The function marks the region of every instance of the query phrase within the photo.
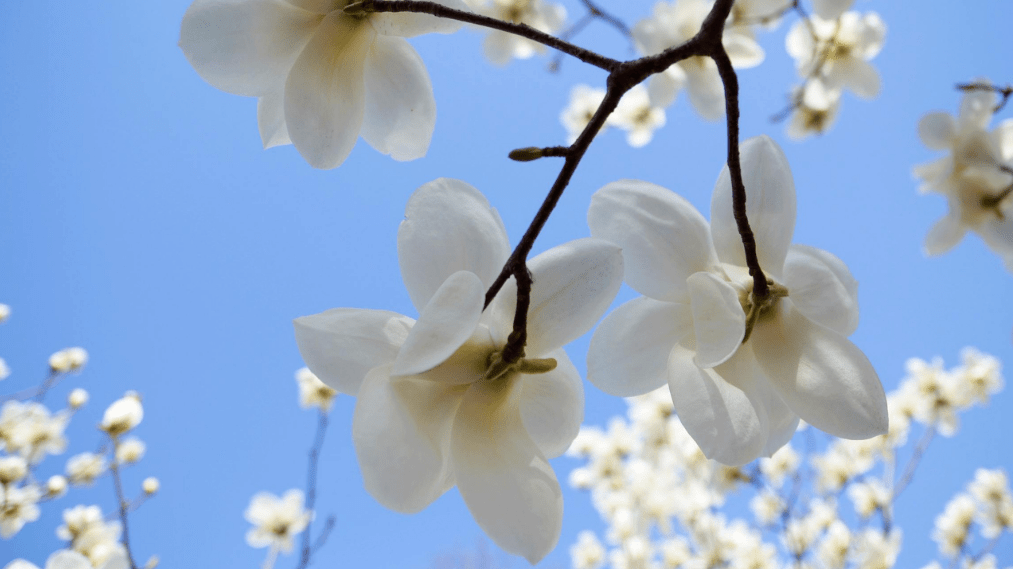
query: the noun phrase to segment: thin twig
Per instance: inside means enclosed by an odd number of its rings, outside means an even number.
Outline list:
[[[629,27],[620,19],[604,10],[599,6],[590,0],[580,0],[593,16],[601,19],[619,31],[623,35],[628,38],[632,38],[632,33]]]
[[[308,468],[307,472],[306,509],[311,512],[311,517],[303,533],[301,557],[297,569],[305,569],[310,563],[312,554],[316,548],[311,546],[311,530],[312,514],[315,504],[319,455],[321,451],[328,424],[328,413],[320,408],[313,445],[309,453]],[[325,527],[325,531],[321,535],[331,531]]]
[[[891,502],[894,502],[910,483],[913,479],[914,473],[928,446],[931,442],[936,432],[935,426],[929,426],[917,444],[907,464],[901,477],[898,481],[894,489]]]
[[[113,459],[110,463],[110,469],[113,479],[122,530],[122,541],[131,569],[137,569],[133,554],[131,550],[129,539],[128,518],[129,504],[125,498],[119,473],[119,465],[115,458],[117,448],[119,444],[116,438],[112,436],[113,450]]]
[[[522,24],[513,23],[464,11],[453,9],[434,2],[417,0],[361,0],[345,7],[344,11],[351,14],[370,12],[406,12],[423,13],[498,30],[520,36],[568,54],[584,62],[610,72],[620,63],[619,62]]]
[[[42,384],[37,387],[31,387],[6,395],[0,397],[0,402],[12,400],[22,401],[30,399],[35,399],[35,401],[41,403],[48,390],[55,386],[64,374],[51,369],[49,374]]]
[[[993,110],[993,113],[998,113],[1005,107],[1013,94],[1013,85],[1008,85],[1004,87],[997,86],[986,83],[969,83],[965,84],[957,84],[956,89],[963,91],[990,91],[994,92],[1002,97],[1000,101]]]

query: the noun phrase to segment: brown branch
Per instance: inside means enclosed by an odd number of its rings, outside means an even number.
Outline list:
[[[1001,100],[993,110],[993,114],[1001,111],[1006,105],[1013,94],[1013,85],[1008,85],[1004,87],[997,86],[986,83],[967,83],[965,84],[957,84],[956,89],[963,91],[991,91],[1001,96]]]
[[[607,71],[612,71],[619,62],[530,27],[525,24],[517,24],[489,17],[450,8],[435,2],[416,0],[363,0],[345,6],[344,11],[350,14],[373,12],[409,12],[430,14],[437,17],[446,18],[502,31],[523,37],[568,54],[584,62]]]

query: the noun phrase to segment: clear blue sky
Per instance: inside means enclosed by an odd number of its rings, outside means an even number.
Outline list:
[[[339,170],[313,171],[290,146],[263,152],[255,124],[255,100],[218,91],[198,78],[176,45],[186,1],[2,2],[0,15],[0,301],[13,307],[12,318],[0,327],[0,354],[14,370],[0,394],[32,385],[44,378],[48,354],[66,346],[83,345],[92,356],[86,372],[52,393],[54,405],[73,385],[87,388],[93,399],[70,428],[71,452],[43,463],[42,475],[60,471],[71,453],[95,449],[100,412],[127,389],[142,391],[147,415],[137,434],[149,444],[147,456],[125,476],[132,489],[148,474],[161,477],[163,491],[131,518],[134,547],[141,561],[156,552],[165,567],[255,567],[265,552],[245,546],[243,511],[254,493],[302,487],[314,416],[298,408],[293,373],[302,364],[293,339],[291,318],[339,306],[385,309],[414,315],[396,265],[396,229],[412,190],[439,176],[459,177],[482,190],[499,210],[514,241],[520,237],[560,165],[552,159],[522,165],[505,159],[513,147],[564,143],[565,133],[557,118],[575,82],[604,86],[604,73],[566,59],[559,74],[546,73],[546,57],[494,69],[481,57],[481,34],[470,30],[412,40],[429,68],[439,109],[436,130],[426,159],[397,164],[361,142]],[[741,72],[744,136],[768,133],[785,147],[799,192],[795,241],[827,249],[843,259],[860,282],[861,325],[852,339],[871,358],[888,390],[897,386],[906,358],[942,355],[951,366],[963,346],[973,345],[1013,366],[1013,278],[974,236],[943,258],[924,259],[919,249],[927,229],[946,210],[942,197],[918,197],[910,166],[935,158],[916,138],[917,119],[930,110],[957,110],[955,83],[984,75],[1004,84],[1013,81],[1008,44],[1013,5],[1009,0],[899,2],[858,0],[857,9],[879,11],[889,28],[885,48],[874,63],[883,76],[883,95],[869,103],[846,95],[838,123],[827,136],[799,144],[788,141],[768,117],[780,109],[796,73],[782,46],[786,27],[760,35],[769,57],[760,68]],[[473,546],[481,535],[455,489],[418,515],[405,516],[384,510],[363,490],[350,439],[352,398],[337,403],[321,463],[319,520],[334,512],[338,523],[316,566],[426,568],[437,554]],[[591,193],[611,180],[637,177],[678,191],[705,213],[724,155],[724,126],[699,120],[681,95],[664,128],[645,149],[630,149],[616,130],[597,139],[534,250],[588,235],[586,211]],[[934,442],[915,484],[896,505],[906,547],[898,566],[921,566],[936,552],[927,535],[947,499],[973,477],[975,466],[1013,468],[1013,394],[1006,392],[985,409],[968,412],[957,439]],[[19,555],[40,564],[59,544],[54,534],[61,510],[79,503],[113,504],[108,478],[53,503],[14,540],[0,542],[0,563]],[[602,526],[585,495],[565,489],[565,518],[560,546],[541,565],[569,567],[567,549],[580,529]],[[632,55],[626,42],[598,23],[575,40],[620,58]],[[587,423],[601,424],[626,406],[587,385]],[[650,13],[651,1],[602,2],[631,24]],[[586,338],[569,347],[574,361],[583,371]],[[562,481],[577,463],[564,457],[553,462]],[[1009,564],[1013,551],[1008,537],[996,553]],[[568,1],[571,21],[582,13],[577,1]]]

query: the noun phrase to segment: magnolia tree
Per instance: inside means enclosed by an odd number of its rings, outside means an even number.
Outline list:
[[[351,437],[365,488],[380,504],[397,512],[418,513],[455,486],[476,522],[499,548],[536,564],[558,546],[564,516],[561,484],[549,460],[568,452],[588,462],[571,473],[570,485],[587,491],[608,528],[601,538],[588,531],[570,549],[577,569],[660,567],[892,567],[903,542],[892,512],[935,434],[956,435],[958,412],[985,402],[1003,387],[998,360],[969,348],[957,369],[913,359],[899,390],[887,396],[875,367],[850,337],[859,326],[858,282],[833,252],[792,242],[799,203],[788,157],[769,135],[740,140],[740,72],[765,61],[757,36],[780,32],[799,73],[775,119],[792,139],[802,139],[831,130],[847,92],[869,100],[881,91],[874,60],[884,46],[887,26],[875,12],[854,11],[853,0],[677,0],[658,4],[631,26],[602,5],[583,0],[581,17],[569,23],[564,7],[539,0],[196,0],[183,15],[179,46],[196,73],[219,90],[257,98],[257,123],[264,148],[291,144],[312,168],[333,169],[345,163],[359,139],[396,161],[420,160],[430,150],[437,106],[426,66],[407,38],[457,32],[464,24],[484,33],[483,53],[494,66],[555,51],[554,68],[570,57],[605,72],[604,88],[577,84],[560,116],[562,146],[529,146],[508,153],[513,161],[562,160],[528,229],[513,246],[493,201],[463,179],[437,178],[414,190],[396,233],[398,262],[414,315],[375,308],[337,308],[295,319],[295,340],[307,367],[296,372],[301,404],[318,414],[304,486],[281,494],[257,493],[246,510],[248,546],[268,549],[262,566],[270,569],[295,550],[294,566],[307,567],[330,537],[336,518],[317,516],[318,463],[335,395],[355,396],[354,415],[339,426],[338,437]],[[102,417],[100,451],[71,456],[64,475],[45,476],[39,463],[67,447],[64,429],[88,396],[76,388],[63,411],[51,412],[43,398],[68,373],[82,369],[87,354],[77,347],[53,355],[50,375],[38,388],[8,396],[0,418],[0,533],[9,540],[66,490],[107,475],[113,482],[112,507],[84,504],[65,509],[58,536],[67,543],[46,561],[17,559],[6,568],[155,567],[157,556],[144,563],[131,547],[129,516],[160,484],[145,478],[138,499],[127,496],[121,471],[144,455],[145,444],[131,435],[143,416],[140,395],[132,391],[110,405]],[[944,195],[950,211],[926,233],[925,253],[943,254],[971,230],[1013,271],[1013,119],[993,124],[1013,89],[978,78],[959,84],[959,112],[925,114],[916,134],[943,157],[914,169],[924,191]],[[595,191],[586,208],[590,237],[552,245],[536,256],[532,249],[595,139],[608,128],[622,129],[631,148],[649,145],[682,90],[700,119],[724,122],[726,143],[707,219],[685,197],[616,166],[616,180]],[[998,566],[992,551],[1013,525],[1013,503],[1004,471],[982,468],[937,518],[935,534],[942,565],[981,568]],[[591,331],[585,378],[597,389],[629,400],[629,413],[602,428],[584,426],[584,379],[564,347]],[[622,61],[577,45],[575,36],[595,20],[627,38],[638,55]],[[608,311],[624,282],[641,295]],[[734,509],[750,493],[751,515]]]

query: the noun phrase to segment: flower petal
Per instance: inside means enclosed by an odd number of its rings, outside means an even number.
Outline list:
[[[957,245],[963,238],[967,229],[960,221],[958,215],[948,213],[931,227],[926,237],[923,247],[924,253],[929,256],[936,256],[947,252]]]
[[[765,53],[762,47],[751,37],[742,33],[727,32],[723,35],[722,42],[729,57],[735,68],[740,69],[746,69],[755,67],[762,63],[765,57]]]
[[[786,50],[793,59],[800,61],[806,61],[813,57],[814,43],[812,35],[803,21],[800,20],[794,23],[786,36]]]
[[[319,314],[301,317],[294,320],[296,342],[307,367],[326,384],[343,393],[355,395],[368,371],[376,366],[393,362],[415,321],[408,317],[390,311],[337,308]]]
[[[947,150],[951,148],[956,132],[957,126],[954,117],[948,113],[944,112],[935,112],[924,115],[920,120],[918,126],[918,134],[923,143],[929,148],[935,150]]]
[[[786,404],[806,422],[834,436],[850,439],[863,439],[886,433],[888,424],[886,398],[878,376],[864,353],[842,335],[811,321],[795,308],[789,298],[779,301],[778,311],[759,323],[753,331],[751,342],[757,361]]]
[[[493,283],[510,253],[509,242],[500,216],[479,191],[463,181],[447,178],[439,178],[420,187],[413,193],[406,207],[405,220],[401,222],[398,232],[398,256],[403,280],[414,305],[420,311],[449,276],[458,271],[466,270],[476,274],[487,288]]]
[[[675,410],[683,425],[707,457],[729,465],[742,465],[760,456],[767,439],[767,420],[762,402],[755,402],[750,392],[756,389],[756,377],[762,375],[748,349],[741,350],[724,364],[712,370],[700,369],[693,361],[693,352],[682,345],[678,345],[672,350],[669,362],[669,383]]]
[[[557,368],[547,373],[524,375],[519,379],[520,383],[519,405],[522,422],[528,434],[547,458],[553,458],[561,455],[567,450],[579,432],[584,410],[584,394],[581,376],[563,349],[558,349],[543,356],[557,360]]]
[[[689,305],[664,302],[645,297],[641,297],[625,303],[606,316],[596,329],[592,337],[588,351],[587,372],[588,380],[598,388],[612,395],[623,397],[641,395],[664,385],[668,379],[668,367],[669,355],[673,348],[692,328],[692,314]]]
[[[385,365],[372,369],[360,387],[353,418],[352,436],[365,487],[376,500],[386,507],[402,513],[413,513],[421,510],[455,484],[450,468],[450,436],[454,418],[468,386],[439,384],[410,377],[390,377],[391,365]]]
[[[356,18],[346,16],[338,10],[327,15],[293,66],[285,86],[285,115],[291,141],[311,166],[324,169],[337,167],[347,158],[356,142],[362,125],[365,102],[364,68],[366,56],[376,34],[372,27]]]
[[[767,438],[761,455],[769,457],[779,449],[787,444],[794,435],[800,422],[800,417],[787,406],[765,377],[763,381],[764,387],[757,390],[759,402],[763,405],[767,417],[768,431]]]
[[[792,245],[785,262],[784,279],[793,303],[804,316],[817,323],[827,327],[844,336],[850,336],[857,328],[859,319],[858,296],[858,284],[844,263],[839,258],[824,250],[802,245]]]
[[[739,301],[738,292],[728,283],[710,272],[699,272],[689,276],[688,282],[696,343],[696,353],[693,360],[698,367],[706,369],[714,367],[728,360],[740,346],[745,334],[746,316]]]
[[[93,567],[87,557],[74,550],[62,549],[51,554],[47,560],[46,569],[90,569]]]
[[[428,14],[405,12],[399,13],[374,13],[369,16],[369,21],[380,35],[397,36],[407,38],[429,33],[447,34],[456,32],[462,27],[463,23],[454,19],[436,17]],[[454,9],[469,12],[467,4],[462,0],[433,0],[438,4]]]
[[[258,99],[257,111],[258,115],[258,125],[263,145],[265,149],[280,145],[291,144],[291,140],[288,135],[287,126],[285,122],[283,89],[279,88],[271,91]]]
[[[436,119],[436,107],[431,83],[425,66],[418,54],[406,40],[396,37],[377,36],[366,60],[365,75],[366,96],[361,136],[378,151],[400,161],[413,160],[425,155],[429,146]]]
[[[724,88],[716,66],[710,59],[706,59],[701,63],[702,67],[692,67],[683,64],[683,68],[687,73],[687,88],[689,99],[698,113],[706,120],[715,121],[724,116],[726,102],[724,96]]]
[[[626,280],[635,290],[648,297],[671,302],[685,302],[687,293],[686,279],[693,273],[706,270],[718,263],[711,240],[708,222],[689,202],[677,194],[654,184],[635,180],[622,180],[605,185],[593,195],[588,213],[588,223],[593,236],[614,242],[622,248]]]
[[[679,65],[675,64],[660,73],[653,75],[648,83],[648,93],[651,106],[658,107],[666,107],[670,105],[674,102],[679,90],[685,85],[687,79],[685,73]]]
[[[261,96],[283,84],[294,62],[309,41],[321,19],[319,15],[297,8],[282,0],[195,0],[183,16],[179,45],[190,63],[203,79],[217,88],[238,95]]]
[[[740,145],[741,169],[747,197],[746,210],[750,225],[755,238],[758,260],[763,271],[776,279],[780,279],[784,263],[793,233],[796,215],[796,194],[789,164],[781,148],[768,136],[759,136],[747,140]],[[746,266],[744,250],[733,214],[731,181],[727,164],[721,172],[714,191],[711,207],[711,231],[718,257],[721,261],[738,266]]]
[[[813,0],[813,10],[819,17],[825,20],[833,20],[841,16],[844,12],[850,8],[855,0]]]
[[[997,98],[996,93],[990,90],[977,89],[965,91],[961,103],[958,116],[958,121],[963,129],[969,128],[986,129],[993,116]],[[980,78],[973,83],[984,85],[991,85],[990,81]]]
[[[454,422],[452,433],[452,464],[460,493],[476,521],[496,544],[507,552],[523,556],[532,564],[536,563],[554,548],[560,536],[563,506],[561,490],[553,470],[536,444],[527,433],[518,411],[516,381],[474,383],[466,393]]]
[[[392,374],[397,376],[414,375],[431,370],[452,356],[475,332],[482,314],[485,294],[484,286],[478,276],[468,271],[458,271],[449,277],[422,310],[419,319],[412,328],[393,363]]]
[[[1013,119],[1006,119],[999,124],[994,130],[992,134],[995,147],[999,149],[1000,161],[1007,162],[1013,160]]]
[[[827,80],[830,85],[848,88],[858,96],[865,99],[871,99],[877,96],[881,89],[881,80],[878,72],[872,64],[864,60],[851,57],[841,60],[835,61],[828,71]]]
[[[527,322],[527,353],[532,357],[539,357],[569,343],[589,331],[601,317],[614,299],[622,283],[623,273],[623,260],[620,248],[612,243],[601,239],[583,238],[557,246],[536,256],[527,263],[533,279]],[[512,279],[497,297],[497,311],[512,319],[516,304],[516,284]]]

